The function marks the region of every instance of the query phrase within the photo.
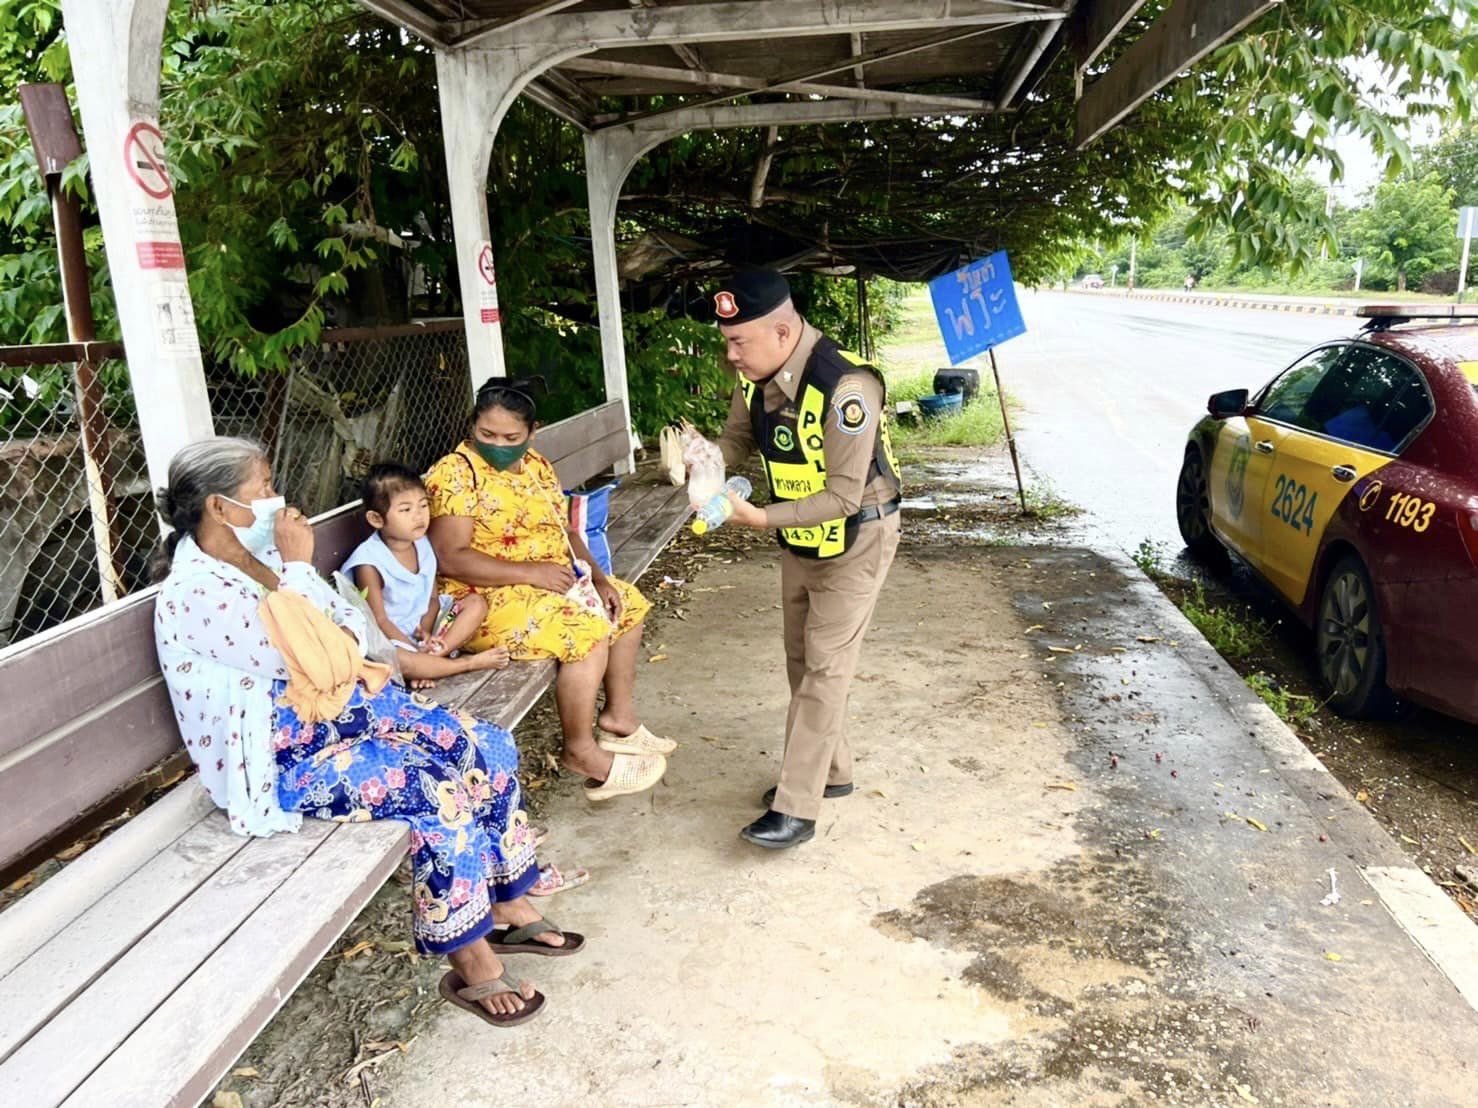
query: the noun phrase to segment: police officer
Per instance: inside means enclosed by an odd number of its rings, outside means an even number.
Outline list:
[[[730,469],[758,450],[766,470],[772,503],[762,508],[736,498],[732,523],[776,531],[780,543],[785,645],[791,698],[787,720],[785,752],[778,786],[765,794],[766,814],[743,829],[740,837],[765,848],[784,849],[812,839],[822,800],[853,792],[852,761],[845,726],[848,691],[864,636],[899,541],[901,483],[884,416],[885,384],[879,371],[817,331],[796,312],[785,277],[771,269],[738,272],[713,295],[713,309],[739,382],[719,444]]]

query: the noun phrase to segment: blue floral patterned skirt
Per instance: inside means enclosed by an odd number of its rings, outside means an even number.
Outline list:
[[[357,688],[339,719],[305,728],[294,711],[279,701],[286,682],[274,683],[274,746],[278,769],[277,794],[282,808],[318,818],[345,821],[396,819],[409,823],[414,873],[414,936],[420,952],[439,956],[486,936],[493,926],[490,904],[521,897],[539,878],[531,832],[520,802],[515,743],[506,731],[391,684],[372,697]]]

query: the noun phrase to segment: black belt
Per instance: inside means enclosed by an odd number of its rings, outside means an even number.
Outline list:
[[[859,524],[879,520],[899,511],[901,506],[901,498],[897,498],[882,505],[876,505],[863,508],[854,517]]]

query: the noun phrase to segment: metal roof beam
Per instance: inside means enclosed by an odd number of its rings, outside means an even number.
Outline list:
[[[1274,6],[1278,0],[1175,0],[1137,41],[1130,45],[1102,77],[1086,88],[1077,105],[1076,148],[1082,149],[1124,119],[1149,97]]]
[[[558,117],[569,122],[582,132],[592,131],[591,119],[577,107],[545,83],[545,79],[540,78],[532,81],[524,87],[523,94]]]
[[[405,0],[357,0],[362,7],[409,31],[433,45],[444,46],[448,45],[447,27]]]
[[[849,35],[851,55],[855,58],[862,56],[864,52],[863,34],[854,32]],[[864,67],[856,64],[853,68],[853,76],[855,84],[859,88],[865,87],[865,78]]]
[[[461,24],[449,38],[452,46],[468,46],[477,44],[495,36],[503,35],[520,26],[554,14],[576,5],[583,0],[544,0],[546,1],[505,19]],[[360,0],[367,5],[369,0]]]
[[[1122,32],[1129,21],[1145,4],[1147,0],[1095,0],[1079,7],[1070,25],[1069,40],[1076,64],[1080,70],[1091,64]]]
[[[1065,21],[1045,26],[1001,90],[995,98],[1002,111],[1009,110],[1034,68],[1052,43],[1065,30]],[[1064,21],[1070,16],[1077,5],[1077,0],[1069,0],[1063,10]]]
[[[585,74],[637,78],[697,86],[729,88],[741,92],[762,91],[817,95],[911,105],[940,112],[989,110],[992,106],[989,102],[974,98],[856,88],[852,86],[804,82],[794,82],[779,86],[772,85],[762,78],[634,63],[625,63],[596,58],[580,57],[566,61],[561,68]],[[598,125],[626,118],[620,114],[594,117],[594,123]]]
[[[944,26],[1009,25],[1064,18],[1059,9],[1043,4],[1003,0],[837,0],[732,0],[728,2],[558,14],[492,28],[456,38],[454,46],[580,47],[582,51],[655,45],[824,35],[916,30],[937,30]],[[361,0],[384,4],[392,0]]]
[[[784,91],[786,87],[803,83],[857,66],[863,66],[953,44],[997,30],[999,24],[974,27],[923,40],[906,46],[876,50],[866,54],[765,81],[759,90],[737,89],[713,95],[702,100],[627,118],[642,118],[669,114],[683,109],[724,103],[742,96],[748,91]],[[975,104],[983,110],[992,110],[994,104],[977,100]],[[1054,17],[1060,20],[1063,14],[1054,12]],[[919,94],[893,94],[914,96]]]

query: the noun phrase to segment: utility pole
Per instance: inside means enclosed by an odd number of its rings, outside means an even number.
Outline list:
[[[1134,290],[1137,268],[1137,238],[1131,240],[1131,244],[1129,268],[1126,290]]]
[[[86,345],[96,340],[80,207],[77,198],[62,191],[63,170],[83,153],[64,88],[58,84],[20,85],[19,96],[38,165],[46,184],[54,220],[65,313],[70,341],[84,348],[75,365],[74,382],[83,451],[84,471],[96,550],[100,592],[104,602],[113,602],[125,592],[118,544],[120,532],[111,486],[107,416],[104,410],[102,385]]]

